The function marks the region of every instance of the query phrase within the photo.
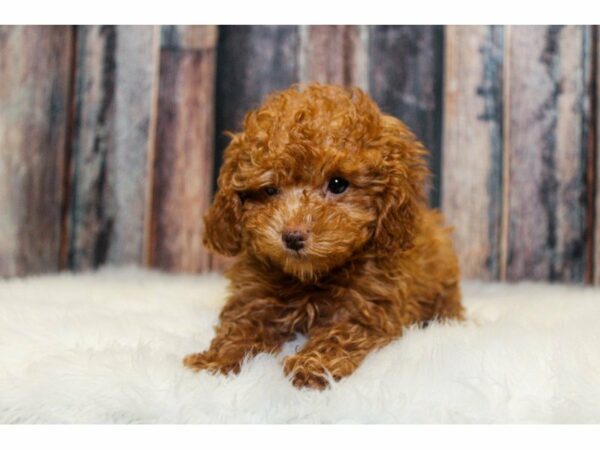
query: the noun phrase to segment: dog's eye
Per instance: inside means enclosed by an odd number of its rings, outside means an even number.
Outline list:
[[[263,189],[266,195],[270,196],[274,196],[275,195],[279,192],[277,188],[272,186],[268,186]]]
[[[329,182],[327,188],[328,191],[334,194],[340,194],[344,192],[348,187],[349,186],[349,182],[345,179],[340,177],[333,177]]]

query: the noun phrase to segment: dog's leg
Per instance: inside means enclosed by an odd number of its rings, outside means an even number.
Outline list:
[[[284,363],[284,370],[287,375],[291,375],[293,384],[297,387],[308,387],[318,389],[324,389],[328,384],[325,373],[326,371],[330,373],[334,380],[338,380],[351,374],[358,366],[369,352],[390,342],[393,336],[388,334],[383,334],[354,323],[343,323],[330,327],[316,327],[310,330],[308,342],[299,353],[287,357]]]
[[[220,323],[216,328],[216,335],[213,339],[208,350],[200,353],[188,355],[184,360],[185,365],[194,370],[205,370],[215,373],[221,373],[225,374],[231,372],[238,373],[245,358],[254,356],[260,352],[273,353],[279,352],[283,343],[293,337],[293,334],[283,332],[275,327],[269,319],[277,305],[276,301],[268,299],[252,301],[243,300],[235,297],[228,301],[220,316]]]
[[[461,302],[461,294],[459,284],[457,281],[447,287],[443,295],[436,304],[434,318],[440,320],[448,319],[453,320],[464,320],[465,316],[465,312]]]
[[[285,339],[280,335],[253,325],[225,322],[216,327],[216,336],[212,341],[208,350],[200,353],[188,355],[183,361],[186,366],[194,370],[205,370],[215,373],[221,373],[226,374],[230,372],[238,373],[244,358],[251,357],[263,352],[278,352]]]

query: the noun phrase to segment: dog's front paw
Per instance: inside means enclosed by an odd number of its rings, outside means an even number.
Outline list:
[[[325,370],[323,366],[318,360],[313,357],[305,357],[301,355],[291,355],[286,358],[284,362],[284,372],[287,376],[291,376],[291,380],[293,385],[298,388],[308,388],[322,390],[328,387],[329,383],[327,379]]]
[[[203,352],[201,353],[191,354],[185,357],[183,361],[185,366],[195,371],[205,370],[214,373],[227,374],[231,372],[238,374],[241,366],[241,360],[226,360],[215,358],[215,356],[209,352]]]

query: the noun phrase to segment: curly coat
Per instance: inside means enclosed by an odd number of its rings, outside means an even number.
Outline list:
[[[243,132],[231,135],[232,140],[225,153],[214,201],[205,218],[205,246],[218,253],[237,257],[228,273],[231,293],[221,313],[215,336],[208,350],[188,356],[184,362],[190,368],[224,373],[238,372],[244,358],[262,352],[278,352],[283,343],[304,332],[309,340],[297,354],[286,357],[283,369],[297,387],[325,388],[329,373],[335,381],[352,373],[369,353],[401,335],[404,327],[434,319],[462,319],[463,311],[460,301],[459,270],[448,229],[443,226],[441,214],[427,208],[425,188],[429,174],[425,161],[426,149],[400,120],[382,113],[374,102],[361,90],[324,85],[311,85],[303,89],[297,86],[271,95],[262,106],[246,115]],[[300,245],[288,247],[285,236],[291,234],[300,238]],[[339,184],[348,186],[340,193]]]

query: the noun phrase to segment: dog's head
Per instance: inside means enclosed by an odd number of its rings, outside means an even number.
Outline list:
[[[348,90],[337,86],[313,85],[303,90],[297,86],[270,96],[263,105],[246,116],[243,132],[231,135],[232,140],[226,151],[218,182],[218,189],[213,204],[205,218],[205,245],[222,254],[232,256],[242,251],[251,253],[260,259],[277,265],[284,271],[303,281],[313,281],[352,258],[365,252],[383,255],[410,246],[417,220],[424,204],[423,185],[428,173],[424,160],[425,149],[401,121],[381,113],[373,101],[359,89]]]

